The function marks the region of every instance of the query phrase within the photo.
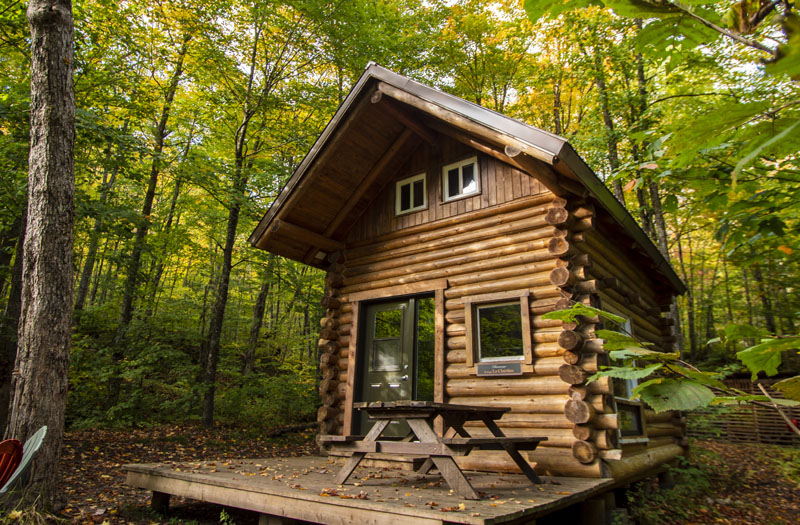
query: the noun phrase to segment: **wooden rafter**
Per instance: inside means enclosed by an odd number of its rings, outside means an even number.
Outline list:
[[[274,221],[270,231],[272,234],[279,233],[288,237],[292,237],[312,245],[322,250],[330,252],[338,251],[344,248],[344,243],[332,239],[325,235],[319,234],[297,225],[279,219]]]

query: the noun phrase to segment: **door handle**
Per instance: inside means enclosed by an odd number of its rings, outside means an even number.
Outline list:
[[[401,380],[406,381],[407,381],[409,377],[408,375],[405,375],[401,377]]]

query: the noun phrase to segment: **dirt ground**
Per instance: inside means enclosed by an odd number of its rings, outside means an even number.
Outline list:
[[[298,432],[269,437],[234,429],[217,429],[210,431],[189,425],[117,430],[71,431],[65,437],[62,465],[62,479],[67,502],[59,517],[70,523],[93,524],[215,523],[256,524],[258,520],[254,513],[172,498],[169,517],[160,516],[149,509],[149,493],[126,485],[122,464],[256,457],[274,457],[313,454],[316,450],[313,431]],[[736,445],[705,441],[693,443],[692,459],[678,469],[676,488],[671,491],[656,491],[646,483],[630,492],[634,505],[630,513],[641,523],[800,524],[800,488],[788,478],[797,480],[800,473],[800,452],[793,455],[782,449],[757,445]]]

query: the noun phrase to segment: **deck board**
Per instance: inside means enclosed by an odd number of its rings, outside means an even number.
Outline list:
[[[438,473],[421,476],[409,471],[371,467],[360,467],[354,472],[349,485],[337,486],[333,480],[339,466],[333,459],[314,456],[299,457],[125,465],[128,484],[144,489],[273,515],[319,523],[353,523],[397,525],[398,521],[413,517],[416,523],[449,523],[486,524],[501,523],[525,517],[534,518],[583,500],[613,485],[612,479],[597,479],[544,477],[544,485],[534,485],[521,475],[480,473],[466,473],[475,489],[486,497],[477,501],[464,500],[454,495]]]

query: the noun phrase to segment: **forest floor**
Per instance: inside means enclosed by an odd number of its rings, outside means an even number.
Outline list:
[[[176,498],[172,498],[169,517],[165,518],[149,510],[149,492],[127,486],[121,466],[125,464],[206,459],[307,455],[316,452],[313,431],[289,433],[270,438],[236,429],[203,430],[196,426],[182,425],[119,430],[71,431],[65,435],[62,474],[67,503],[60,515],[66,523],[97,524],[214,524],[257,524],[257,514]],[[629,492],[629,498],[637,503],[631,506],[630,513],[639,523],[794,524],[800,522],[800,451],[763,445],[737,445],[706,441],[693,442],[691,460],[676,468],[676,487],[671,490],[655,490],[646,482]],[[1,521],[27,522],[29,516],[23,515],[12,521],[5,515]]]

